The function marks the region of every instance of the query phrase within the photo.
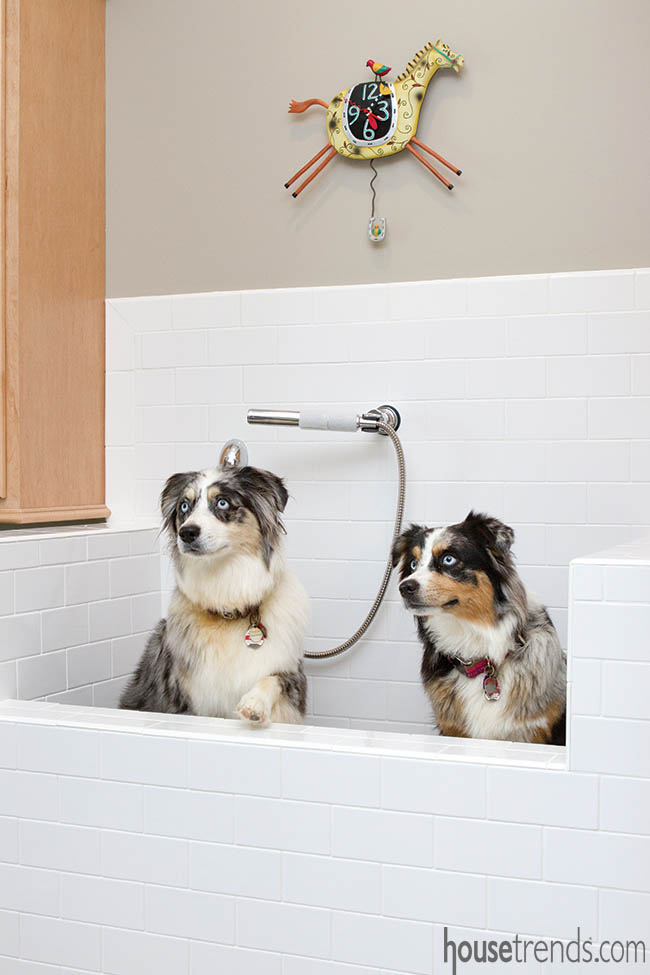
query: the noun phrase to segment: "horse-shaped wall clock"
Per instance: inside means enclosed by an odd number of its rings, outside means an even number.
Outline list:
[[[302,113],[315,104],[327,109],[326,123],[328,143],[284,185],[288,188],[324,156],[324,160],[298,187],[291,195],[296,198],[337,154],[350,159],[374,160],[406,149],[450,190],[454,186],[417,151],[416,146],[433,157],[456,174],[461,175],[459,169],[416,137],[420,109],[430,81],[440,68],[451,68],[458,73],[465,60],[440,39],[434,44],[430,42],[421,50],[416,53],[405,69],[390,85],[383,80],[390,68],[372,61],[367,62],[374,75],[375,81],[360,83],[339,92],[329,104],[317,97],[300,102],[292,100],[288,113]]]

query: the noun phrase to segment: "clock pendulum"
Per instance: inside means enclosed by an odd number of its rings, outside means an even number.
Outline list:
[[[375,218],[375,212],[376,192],[374,185],[378,173],[373,159],[370,159],[370,167],[374,174],[370,181],[370,185],[372,196],[371,213],[368,228],[368,235],[371,242],[375,243],[383,241],[386,235],[386,221],[385,217]],[[378,86],[381,95],[391,95],[391,89],[380,80],[392,70],[389,66],[374,61],[370,58],[365,64],[373,71],[375,78],[375,82]],[[374,127],[376,131],[377,126],[375,122]]]
[[[372,196],[371,213],[368,226],[368,235],[370,240],[375,243],[383,241],[386,235],[386,217],[381,217],[375,218],[375,209],[376,191],[373,185],[377,177],[378,173],[373,160],[370,160],[370,166],[374,174],[370,181],[370,185]]]

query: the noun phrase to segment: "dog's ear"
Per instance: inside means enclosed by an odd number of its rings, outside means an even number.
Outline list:
[[[163,529],[168,531],[174,529],[175,512],[179,501],[189,485],[197,475],[195,471],[185,473],[176,473],[169,477],[164,487],[160,497],[160,504],[163,521]]]
[[[283,480],[271,472],[246,465],[237,471],[237,478],[238,486],[243,487],[247,492],[261,494],[268,498],[280,512],[284,512],[289,496]]]
[[[261,481],[266,485],[266,489],[272,494],[279,512],[283,512],[289,499],[289,495],[283,479],[269,471],[263,470],[256,470]]]
[[[411,524],[409,528],[402,532],[395,542],[392,551],[392,564],[395,568],[403,558],[407,552],[412,551],[415,546],[421,545],[426,529],[423,525]]]
[[[258,522],[261,534],[264,561],[268,567],[275,546],[281,533],[285,531],[280,515],[284,510],[288,501],[289,495],[282,479],[269,471],[247,466],[236,470],[236,489],[244,496],[246,505],[254,514]]]
[[[392,565],[394,569],[402,559],[407,549],[408,545],[407,539],[408,531],[403,531],[395,542],[392,549]]]
[[[489,548],[496,557],[501,559],[509,555],[515,536],[513,529],[496,518],[470,510],[464,522],[478,531],[487,543]]]

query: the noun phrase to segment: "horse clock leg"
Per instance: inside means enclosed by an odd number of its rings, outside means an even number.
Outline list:
[[[302,191],[325,167],[334,157],[337,153],[335,149],[328,144],[294,175],[285,185],[286,189],[290,186],[302,175],[330,149],[329,153],[318,167],[314,171],[292,194],[295,199]]]
[[[323,148],[284,184],[287,189],[315,163],[325,154],[330,147],[328,142]]]
[[[453,185],[445,179],[440,172],[433,167],[422,155],[409,144],[407,144],[405,148],[450,190],[453,190]]]
[[[461,175],[462,171],[428,146],[416,138],[414,137],[410,140],[416,145],[431,155],[457,175]]]

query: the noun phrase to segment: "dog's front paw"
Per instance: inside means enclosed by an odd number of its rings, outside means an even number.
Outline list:
[[[268,704],[262,696],[256,693],[252,692],[244,696],[239,703],[237,707],[237,711],[239,715],[249,726],[257,728],[267,726],[270,722],[270,712]]]

